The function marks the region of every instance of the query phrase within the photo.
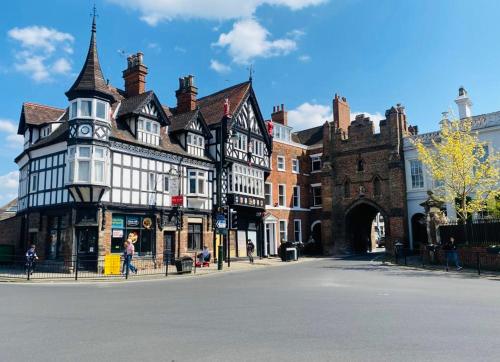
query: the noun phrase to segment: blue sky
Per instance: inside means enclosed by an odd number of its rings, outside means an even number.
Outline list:
[[[500,2],[493,0],[416,0],[412,1],[382,0],[372,1],[350,0],[97,0],[98,17],[97,34],[101,64],[105,75],[114,84],[122,88],[121,73],[126,64],[126,55],[141,50],[149,70],[146,88],[154,90],[162,102],[173,106],[179,76],[193,73],[201,96],[248,78],[248,68],[251,63],[255,69],[254,85],[262,112],[268,118],[273,106],[283,103],[290,112],[290,120],[297,129],[318,125],[331,116],[331,100],[336,92],[348,98],[352,111],[372,114],[376,120],[391,106],[397,103],[405,104],[410,124],[418,124],[421,132],[435,130],[442,111],[453,108],[459,85],[464,85],[472,98],[474,115],[499,110],[500,100],[500,54],[498,17]],[[19,1],[4,2],[0,18],[0,138],[2,148],[0,155],[0,205],[15,195],[17,179],[14,157],[21,151],[21,144],[15,135],[22,102],[29,101],[61,107],[66,107],[65,92],[73,82],[82,65],[88,46],[93,1],[81,0]]]

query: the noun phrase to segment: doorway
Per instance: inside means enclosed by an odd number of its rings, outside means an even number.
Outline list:
[[[79,268],[86,270],[97,271],[98,249],[97,237],[98,233],[97,227],[80,227],[76,229],[77,249],[79,264]]]
[[[164,263],[167,264],[174,265],[175,263],[176,236],[175,238],[176,231],[165,231],[164,233],[163,240],[164,238],[163,253]]]

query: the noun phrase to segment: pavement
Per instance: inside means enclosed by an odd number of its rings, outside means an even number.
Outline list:
[[[279,267],[256,267],[229,272],[209,274],[205,277],[169,278],[122,283],[0,283],[0,361],[11,361],[284,361],[498,361],[496,347],[500,333],[499,277],[479,278],[468,273],[444,272],[390,265],[364,257],[339,259],[329,258],[305,260],[299,263],[284,263]]]

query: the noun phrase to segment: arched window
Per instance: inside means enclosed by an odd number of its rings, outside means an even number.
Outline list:
[[[345,180],[344,185],[344,198],[349,198],[351,195],[351,185],[350,180]]]
[[[381,194],[381,182],[379,178],[377,177],[376,176],[373,182],[373,188],[374,196],[380,196]]]

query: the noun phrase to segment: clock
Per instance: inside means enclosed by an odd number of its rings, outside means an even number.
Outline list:
[[[88,125],[81,125],[79,129],[81,135],[84,136],[89,136],[91,131],[91,127]]]

